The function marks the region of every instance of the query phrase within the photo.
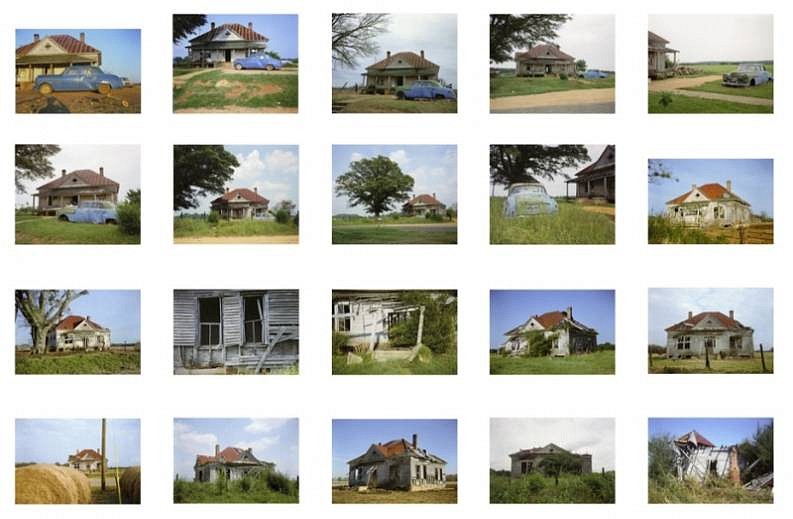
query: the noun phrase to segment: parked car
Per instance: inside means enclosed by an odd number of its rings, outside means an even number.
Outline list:
[[[558,212],[558,207],[557,203],[547,192],[544,186],[538,183],[516,183],[509,186],[506,200],[504,206],[504,215],[508,217],[517,217],[530,216],[542,214],[553,214]]]
[[[117,223],[117,214],[116,207],[113,203],[104,201],[87,201],[81,203],[77,206],[70,205],[55,211],[57,220],[67,222],[93,223],[102,224],[113,224]]]
[[[123,87],[123,81],[121,77],[103,72],[100,67],[87,65],[72,65],[63,70],[60,74],[40,75],[35,79],[35,87],[39,93],[45,95],[59,91],[94,91],[104,94],[109,94],[112,89],[118,89]]]
[[[722,80],[722,86],[744,87],[760,85],[773,80],[771,75],[762,64],[750,63],[739,64],[735,71],[723,75]]]
[[[282,61],[279,59],[271,57],[265,54],[256,54],[243,58],[234,59],[233,65],[236,70],[249,69],[280,70],[283,65]]]
[[[589,69],[589,70],[578,72],[578,77],[586,79],[604,79],[608,78],[608,73],[600,70],[593,69]]]
[[[401,87],[397,89],[396,94],[397,98],[410,100],[417,99],[447,99],[456,100],[456,94],[453,89],[443,86],[440,82],[432,80],[419,80],[414,82],[409,87]]]

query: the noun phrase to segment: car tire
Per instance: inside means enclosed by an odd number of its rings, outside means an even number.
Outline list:
[[[406,96],[404,92],[402,91],[398,91],[396,94],[397,99],[403,100],[406,99]]]
[[[52,86],[48,83],[43,83],[38,87],[38,92],[43,95],[48,95],[52,94],[53,90]]]
[[[756,83],[755,79],[751,79],[749,85],[750,86],[755,86],[756,84]]]
[[[117,224],[117,222],[116,220],[111,218],[112,219],[106,219],[104,223],[107,224]]]
[[[238,63],[234,65],[234,69],[239,71],[243,69],[242,65]]]
[[[97,91],[102,95],[107,95],[111,93],[112,88],[109,84],[105,83],[100,83],[102,84],[98,85]]]
[[[59,221],[63,222],[67,222],[69,221],[67,216],[63,215],[61,215],[56,219]]]
[[[445,99],[445,96],[442,94],[436,94],[434,97],[435,100],[441,100]]]
[[[274,70],[274,69],[273,65],[269,64],[264,68],[268,71],[270,71]]]

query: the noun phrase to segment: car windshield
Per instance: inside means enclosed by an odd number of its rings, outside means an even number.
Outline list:
[[[509,191],[510,194],[515,194],[538,193],[545,193],[544,188],[540,185],[535,184],[533,185],[526,185],[512,186]]]
[[[737,71],[740,72],[753,72],[761,70],[761,66],[754,64],[742,64],[738,66]]]

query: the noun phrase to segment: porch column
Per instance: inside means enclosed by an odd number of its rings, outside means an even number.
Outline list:
[[[608,202],[609,195],[608,191],[607,176],[604,176],[603,181],[604,192],[604,196],[607,200]]]

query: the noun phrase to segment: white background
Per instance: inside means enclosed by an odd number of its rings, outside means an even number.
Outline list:
[[[790,92],[791,9],[783,2],[763,1],[494,1],[475,3],[448,1],[192,1],[128,2],[39,0],[7,3],[2,21],[2,112],[5,123],[1,161],[7,172],[1,231],[4,295],[0,301],[5,352],[0,373],[0,517],[81,516],[107,514],[104,508],[13,506],[14,418],[19,417],[141,417],[142,423],[143,507],[114,507],[111,513],[121,518],[161,512],[174,516],[215,516],[219,513],[344,516],[424,514],[447,518],[461,513],[553,517],[584,513],[591,517],[742,516],[788,517],[793,510],[790,437],[789,362],[785,317],[790,314],[790,207],[775,198],[775,246],[646,246],[647,157],[775,157],[775,193],[789,193]],[[142,246],[14,246],[12,148],[14,143],[138,143],[142,145],[143,236]],[[488,143],[615,143],[618,149],[617,246],[488,246]],[[392,11],[407,12],[458,12],[459,115],[330,115],[330,12]],[[775,115],[647,116],[646,111],[646,34],[648,13],[775,13]],[[331,246],[331,147],[331,143],[447,143],[459,145],[459,246]],[[172,147],[173,143],[300,144],[301,231],[300,246],[172,246]],[[616,13],[617,115],[488,115],[488,14],[492,12]],[[171,14],[182,13],[298,13],[300,17],[300,113],[296,115],[171,115]],[[647,376],[646,371],[646,320],[648,286],[774,286],[778,323],[775,376]],[[646,506],[646,445],[648,416],[774,416],[777,422],[776,505]],[[488,433],[490,416],[609,416],[617,419],[617,505],[488,506]],[[172,375],[171,292],[174,288],[299,288],[301,292],[301,354],[299,377],[176,377]],[[459,375],[444,377],[331,377],[329,310],[331,288],[457,288],[459,292]],[[617,292],[617,376],[489,377],[488,372],[488,290],[494,288],[615,288]],[[141,376],[13,376],[13,288],[141,288],[143,361]],[[171,505],[173,417],[300,417],[301,500],[299,505]],[[458,418],[459,505],[455,506],[343,506],[330,504],[331,418]],[[15,115],[13,89],[14,28],[84,28],[142,28],[143,115]]]

